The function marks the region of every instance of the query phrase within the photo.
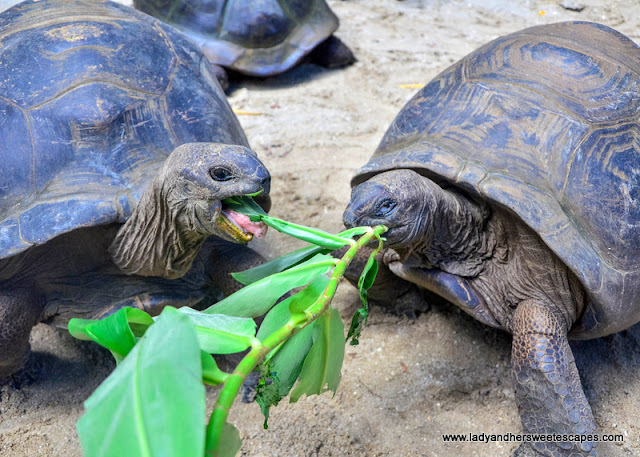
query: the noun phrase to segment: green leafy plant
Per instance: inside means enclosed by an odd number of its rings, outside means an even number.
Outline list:
[[[111,455],[132,456],[234,456],[241,447],[239,431],[227,421],[229,411],[247,377],[256,370],[261,374],[256,389],[257,400],[264,414],[266,428],[270,409],[288,394],[293,403],[304,395],[319,394],[328,390],[335,392],[339,383],[345,344],[344,326],[337,310],[330,306],[340,279],[358,251],[372,242],[378,242],[364,269],[358,285],[363,305],[354,316],[346,338],[356,345],[368,315],[367,290],[376,278],[377,266],[374,258],[381,248],[385,227],[358,227],[335,235],[268,216],[248,195],[226,200],[225,204],[280,231],[314,244],[233,276],[246,287],[202,311],[185,307],[178,309],[166,307],[157,319],[138,309],[125,308],[101,320],[71,319],[68,330],[76,338],[94,341],[110,350],[118,366],[85,403],[85,413],[76,425],[85,456]],[[231,374],[220,370],[212,356],[242,352],[247,352]],[[203,427],[205,412],[204,384],[222,386],[207,425]],[[344,246],[349,246],[340,260],[327,254]],[[259,329],[253,318],[264,315]]]

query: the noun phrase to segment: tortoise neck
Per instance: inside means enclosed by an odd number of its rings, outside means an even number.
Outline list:
[[[163,183],[167,181],[156,178],[142,196],[132,215],[117,233],[109,249],[114,262],[124,273],[146,276],[157,276],[173,279],[183,276],[191,267],[193,261],[207,236],[185,226],[191,219],[184,213],[188,210],[184,199],[175,198],[174,192]]]
[[[454,190],[443,189],[437,186],[436,199],[436,204],[433,212],[432,225],[426,229],[431,231],[431,235],[423,238],[429,242],[419,248],[420,254],[425,257],[429,264],[451,274],[469,277],[475,277],[481,272],[486,261],[492,257],[496,244],[496,237],[492,235],[488,222],[491,212],[488,206],[482,202],[478,202]]]

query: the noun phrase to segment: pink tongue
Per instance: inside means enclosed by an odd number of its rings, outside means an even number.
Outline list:
[[[268,227],[262,222],[254,222],[250,220],[249,216],[239,213],[230,209],[225,209],[224,212],[225,216],[235,224],[246,232],[252,234],[258,238],[262,238],[266,235]]]

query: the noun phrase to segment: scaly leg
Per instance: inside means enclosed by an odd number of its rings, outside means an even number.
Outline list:
[[[552,433],[579,435],[594,434],[595,424],[591,409],[584,395],[576,366],[567,338],[567,325],[561,314],[548,304],[527,299],[519,304],[513,315],[512,373],[517,403],[523,426],[523,433]],[[524,443],[515,451],[514,456],[582,457],[596,455],[595,445],[592,441],[578,442],[560,442],[547,442]]]
[[[26,287],[10,287],[5,290],[0,291],[0,382],[6,381],[10,377],[15,376],[24,367],[30,352],[29,338],[32,327],[39,322],[43,309],[43,301],[36,292],[34,288]]]
[[[449,274],[438,269],[428,269],[409,266],[397,261],[389,263],[389,267],[392,272],[400,278],[417,285],[441,296],[481,322],[491,326],[501,328],[499,324],[488,310],[481,296],[479,296],[467,282],[465,278]]]

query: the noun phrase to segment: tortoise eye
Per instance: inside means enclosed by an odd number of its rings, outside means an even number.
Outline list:
[[[390,199],[384,199],[378,206],[376,210],[376,216],[383,217],[387,216],[394,210],[396,206],[396,202]]]
[[[236,177],[233,174],[229,169],[222,167],[213,167],[209,172],[212,178],[216,181],[222,182],[230,180]]]

